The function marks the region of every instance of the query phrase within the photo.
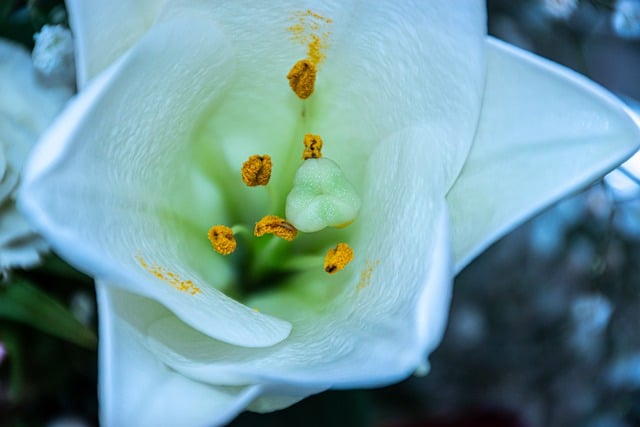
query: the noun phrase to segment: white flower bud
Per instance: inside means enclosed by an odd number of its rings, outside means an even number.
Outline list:
[[[63,84],[71,87],[75,86],[74,53],[73,40],[70,31],[62,26],[58,25],[53,26],[45,25],[38,34],[34,35],[35,45],[32,55],[34,67],[47,83],[56,84]]]

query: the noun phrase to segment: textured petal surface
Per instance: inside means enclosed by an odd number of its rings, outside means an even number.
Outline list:
[[[76,61],[78,85],[81,89],[88,81],[113,63],[142,36],[155,21],[165,0],[121,0],[107,1],[67,0],[66,2],[71,27],[74,34],[76,50]]]
[[[224,93],[233,64],[230,60],[227,41],[210,20],[197,16],[181,16],[153,27],[130,53],[92,83],[75,101],[39,144],[25,175],[22,205],[47,238],[70,262],[92,275],[123,284],[133,291],[157,299],[195,327],[222,340],[250,346],[270,345],[286,337],[290,329],[289,323],[260,314],[223,295],[218,288],[229,281],[230,267],[212,252],[204,236],[211,223],[225,223],[226,215],[214,183],[205,181],[193,164],[190,138],[205,107]],[[205,216],[193,217],[197,212],[206,212]]]
[[[268,347],[288,335],[290,324],[253,311],[220,293],[230,283],[231,267],[212,252],[202,237],[210,224],[227,222],[226,211],[252,212],[248,190],[232,191],[234,201],[225,205],[215,181],[227,183],[229,174],[218,177],[227,159],[235,165],[262,147],[267,134],[275,156],[290,151],[286,142],[298,131],[300,107],[299,101],[287,87],[284,72],[297,57],[287,30],[292,18],[277,8],[256,9],[245,15],[228,3],[203,6],[199,1],[174,4],[173,17],[158,21],[119,62],[88,88],[42,142],[30,169],[24,205],[61,253],[80,268],[166,304],[183,320],[203,333],[232,344]],[[361,121],[349,128],[336,117],[337,129],[343,129],[349,138],[357,127],[361,143],[371,136],[365,156],[347,151],[341,157],[353,172],[350,162],[365,158],[395,130],[412,123],[425,134],[397,133],[414,139],[435,171],[405,170],[407,180],[427,181],[432,175],[445,182],[444,187],[433,187],[433,196],[443,193],[466,152],[479,106],[483,77],[481,53],[472,43],[483,39],[483,14],[477,2],[472,12],[454,20],[445,2],[414,10],[399,9],[390,2],[373,9],[357,9],[341,27],[346,48],[335,56],[348,61],[346,50],[362,58],[361,67],[375,48],[384,53],[405,44],[421,49],[432,48],[430,61],[416,61],[416,51],[406,50],[367,65],[369,86],[376,89],[362,94],[372,99],[356,111],[346,111]],[[348,39],[344,32],[352,22],[371,21],[361,32],[370,34],[383,20],[390,29],[381,39]],[[439,106],[414,112],[415,92],[432,93],[427,101],[440,102]],[[419,74],[433,76],[433,87],[417,88],[405,85]],[[347,87],[355,81],[334,67],[333,85]],[[479,64],[470,67],[458,51],[468,43]],[[248,34],[241,20],[250,20],[261,17],[260,31]],[[443,30],[461,25],[467,30],[459,36]],[[453,128],[451,117],[467,117],[459,127]],[[318,121],[328,126],[330,117],[318,111]],[[259,61],[266,51],[272,54],[267,64]],[[396,99],[395,118],[386,117]],[[432,20],[438,31],[424,30]],[[367,133],[376,123],[380,134]],[[457,90],[461,80],[472,82]],[[386,87],[386,93],[376,95],[377,89]],[[397,19],[386,23],[389,12]],[[282,88],[271,82],[282,81]]]
[[[61,253],[77,267],[127,289],[110,291],[120,302],[106,308],[141,339],[160,364],[193,380],[231,387],[260,384],[266,395],[254,403],[255,410],[276,408],[328,387],[372,386],[397,381],[421,366],[441,338],[448,309],[451,281],[448,218],[444,196],[468,153],[479,115],[484,81],[484,15],[481,2],[468,0],[463,7],[447,2],[322,3],[309,13],[305,2],[291,10],[245,2],[177,1],[162,11],[155,24],[111,67],[94,79],[44,140],[29,169],[24,207]],[[347,270],[330,277],[320,268],[293,275],[282,287],[250,297],[244,307],[222,294],[234,276],[233,266],[212,252],[203,236],[211,224],[255,221],[256,212],[264,212],[268,194],[249,190],[229,177],[249,155],[268,152],[274,159],[273,199],[283,202],[300,159],[303,133],[319,132],[328,143],[326,155],[342,165],[362,198],[361,215],[345,234],[357,255]],[[328,34],[314,96],[304,105],[288,87],[285,75],[292,65],[309,53],[291,28],[300,25],[314,31]],[[119,401],[109,384],[104,396]],[[319,246],[312,236],[305,242]],[[309,15],[320,22],[305,22]]]
[[[16,172],[20,171],[30,149],[40,135],[60,111],[65,103],[72,95],[70,89],[60,86],[46,86],[39,80],[33,67],[31,56],[25,49],[11,42],[0,40],[0,105],[0,142],[4,151],[3,155],[5,164],[9,164]]]
[[[232,87],[203,130],[201,135],[215,144],[201,144],[198,158],[207,159],[223,153],[229,164],[240,164],[252,154],[268,152],[276,165],[271,181],[275,189],[289,186],[298,163],[304,133],[319,133],[325,141],[324,153],[344,169],[350,181],[360,189],[368,156],[374,146],[399,129],[424,123],[425,139],[443,162],[429,166],[442,168],[450,185],[455,179],[468,153],[477,124],[484,85],[484,51],[485,15],[482,1],[466,0],[454,4],[445,1],[413,2],[378,1],[373,3],[327,1],[323,2],[284,2],[276,5],[242,1],[234,2],[207,2],[191,0],[169,5],[166,14],[188,7],[211,16],[232,42],[237,68]],[[319,64],[315,93],[304,103],[289,89],[285,75],[295,62],[307,55],[308,45],[300,41],[292,28],[301,27],[322,41],[319,51],[327,57]],[[255,191],[247,198],[245,189],[239,187],[234,192],[240,204],[256,201]],[[309,10],[326,20],[305,18],[304,12]],[[257,31],[255,23],[258,18],[260,23]]]
[[[145,299],[116,289],[112,285],[98,284],[100,327],[100,384],[101,424],[106,427],[127,426],[192,426],[221,425],[226,423],[246,407],[260,393],[260,386],[231,387],[216,387],[188,379],[165,366],[142,345],[144,338],[140,335],[144,325],[154,318],[162,307],[145,304]],[[135,325],[129,324],[121,318],[122,310],[135,309]],[[131,302],[138,304],[133,308]]]
[[[447,215],[443,199],[445,180],[440,169],[420,168],[422,160],[429,151],[429,146],[422,138],[424,129],[414,128],[392,134],[373,151],[367,170],[367,188],[359,221],[360,233],[352,243],[356,257],[348,269],[329,280],[323,271],[302,275],[291,284],[293,292],[275,295],[281,305],[307,307],[306,299],[327,300],[316,312],[311,310],[292,312],[290,320],[295,326],[287,340],[269,348],[249,349],[229,345],[210,339],[171,315],[152,323],[148,330],[150,348],[168,365],[189,377],[220,384],[271,383],[295,384],[305,387],[351,387],[380,385],[401,379],[426,361],[426,356],[438,343],[443,332],[450,297],[451,275],[449,257]],[[249,303],[264,311],[269,309],[269,297],[259,297]],[[345,280],[348,286],[340,289],[340,282]],[[418,178],[415,170],[423,171]]]
[[[472,150],[460,176],[447,196],[452,218],[453,242],[457,270],[461,269],[474,257],[509,229],[568,192],[587,184],[628,157],[640,145],[640,130],[621,102],[594,83],[565,68],[494,39],[488,39],[488,73],[486,90],[480,124]]]
[[[326,62],[319,70],[316,94],[310,99],[308,109],[312,111],[310,127],[325,139],[324,154],[340,164],[356,186],[362,186],[361,177],[371,148],[395,131],[420,124],[423,135],[419,136],[433,154],[428,155],[424,166],[442,170],[447,185],[451,185],[461,168],[470,148],[477,125],[484,85],[485,60],[484,55],[485,14],[483,1],[466,0],[457,2],[437,1],[382,1],[353,3],[347,24],[333,27]]]
[[[44,84],[36,74],[30,54],[23,47],[0,39],[0,117],[0,271],[15,267],[28,268],[40,261],[40,254],[49,249],[42,239],[36,236],[32,228],[17,211],[13,198],[15,194],[23,164],[29,152],[39,136],[57,115],[71,95],[71,91],[65,87]]]

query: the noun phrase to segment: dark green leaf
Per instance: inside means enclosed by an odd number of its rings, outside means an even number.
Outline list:
[[[20,279],[7,285],[0,289],[0,318],[4,318],[27,324],[44,332],[69,341],[86,348],[95,349],[97,341],[95,334],[76,319],[68,309],[25,280]]]

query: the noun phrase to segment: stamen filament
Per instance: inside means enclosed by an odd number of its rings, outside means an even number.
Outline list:
[[[271,236],[264,245],[261,246],[254,252],[250,272],[251,277],[255,279],[260,277],[268,270],[280,268],[280,261],[282,258],[282,254],[289,242],[275,236]]]
[[[240,235],[251,236],[252,234],[248,227],[245,226],[240,224],[237,224],[233,226],[232,225],[231,229],[234,235]]]

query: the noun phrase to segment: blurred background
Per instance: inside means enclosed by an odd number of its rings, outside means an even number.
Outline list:
[[[640,426],[640,156],[636,156],[601,180],[555,204],[493,245],[456,278],[450,320],[443,343],[430,358],[431,373],[382,389],[326,392],[305,400],[289,409],[265,415],[244,413],[231,426],[369,426],[392,427],[431,426],[557,426],[624,427]],[[0,285],[0,426],[80,427],[97,425],[97,369],[95,296],[92,281],[50,254],[38,269],[10,271]],[[606,86],[640,113],[640,23],[640,0],[531,0],[527,1],[489,0],[489,33],[574,69]],[[68,25],[62,0],[0,1],[0,37],[11,39],[32,50],[35,36],[45,24]]]

